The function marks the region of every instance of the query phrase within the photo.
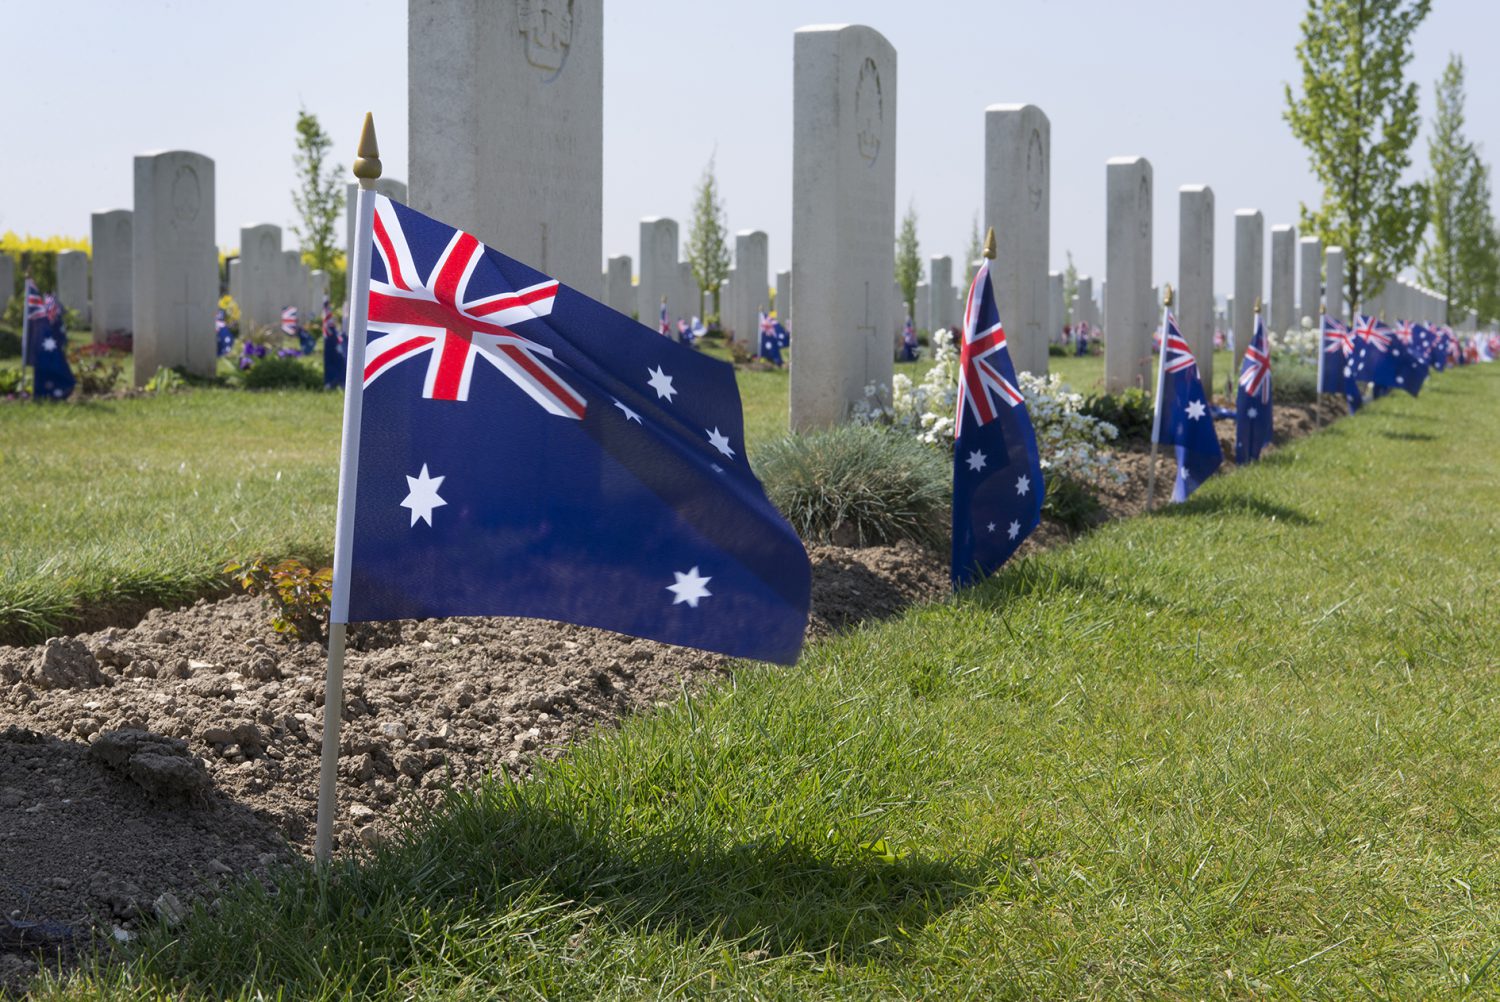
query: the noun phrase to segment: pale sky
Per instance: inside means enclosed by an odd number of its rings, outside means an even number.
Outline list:
[[[1283,83],[1300,81],[1294,51],[1305,0],[934,0],[606,0],[604,22],[604,251],[638,256],[638,219],[670,215],[686,226],[694,186],[713,153],[732,229],[763,229],[769,234],[772,271],[790,267],[792,43],[797,26],[834,22],[866,23],[886,35],[897,51],[897,215],[915,202],[923,255],[962,255],[983,190],[983,109],[994,103],[1034,103],[1049,115],[1052,135],[1051,266],[1060,270],[1070,248],[1081,272],[1104,277],[1105,160],[1114,155],[1145,155],[1155,171],[1155,281],[1176,281],[1178,186],[1207,182],[1215,191],[1217,215],[1216,283],[1222,295],[1232,284],[1232,215],[1238,208],[1260,208],[1267,226],[1297,222],[1298,203],[1319,198],[1306,158],[1283,121]],[[0,232],[87,235],[90,211],[131,205],[133,154],[154,149],[190,149],[216,160],[216,229],[221,246],[236,246],[241,224],[293,223],[293,128],[299,104],[316,113],[335,139],[338,161],[348,165],[364,110],[375,113],[387,175],[406,179],[406,4],[397,0],[258,0],[249,4],[197,0],[57,0],[27,9],[26,43],[6,46],[13,123],[0,155]],[[1408,76],[1420,83],[1424,117],[1433,109],[1432,86],[1452,51],[1465,56],[1469,132],[1492,158],[1500,149],[1500,65],[1484,54],[1500,34],[1500,1],[1439,0],[1418,34]],[[1414,150],[1416,174],[1427,174],[1426,127]]]

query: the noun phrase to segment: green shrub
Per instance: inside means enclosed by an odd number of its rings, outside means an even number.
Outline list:
[[[1048,353],[1049,357],[1067,357],[1069,353],[1065,345],[1053,343],[1048,345]]]
[[[92,345],[70,351],[70,363],[77,382],[77,392],[81,395],[102,395],[112,392],[119,384],[123,375],[123,366],[120,356],[110,353],[102,353],[92,350]]]
[[[21,353],[20,339],[18,333],[13,329],[0,327],[0,357],[19,357]]]
[[[1105,421],[1115,426],[1119,433],[1119,441],[1149,441],[1154,415],[1151,398],[1141,388],[1131,387],[1118,394],[1099,394],[1088,396],[1080,410],[1084,415]]]
[[[1317,373],[1314,367],[1301,364],[1283,364],[1274,366],[1272,377],[1272,394],[1273,404],[1311,404],[1317,400]]]
[[[241,384],[248,389],[298,389],[321,390],[323,386],[322,374],[296,357],[282,357],[268,356],[257,361],[240,375]]]
[[[1070,530],[1077,531],[1097,524],[1103,520],[1103,506],[1090,488],[1077,480],[1063,475],[1048,475],[1045,480],[1045,495],[1042,513]]]
[[[327,617],[331,602],[332,569],[328,567],[315,571],[297,559],[286,559],[272,566],[259,558],[246,564],[230,563],[224,567],[224,573],[249,594],[264,596],[273,611],[272,626],[277,633],[300,640],[325,642],[327,638]]]
[[[878,426],[843,425],[829,430],[781,438],[758,450],[756,466],[770,498],[806,542],[864,546],[911,540],[940,549],[947,545],[952,476],[949,457],[905,434]]]
[[[21,393],[25,391],[26,383],[22,369],[18,367],[0,366],[0,397]]]

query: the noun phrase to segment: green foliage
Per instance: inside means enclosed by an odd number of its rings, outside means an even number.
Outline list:
[[[311,267],[332,273],[340,248],[336,240],[344,203],[343,167],[339,165],[324,166],[332,141],[315,116],[304,108],[299,110],[296,123],[296,152],[293,156],[299,185],[291,194],[300,221],[292,227],[301,242],[305,259]]]
[[[1067,347],[1061,344],[1055,343],[1049,343],[1048,348],[1048,353],[1049,357],[1062,358],[1067,357],[1069,353]]]
[[[1071,477],[1049,473],[1046,477],[1042,513],[1073,532],[1096,525],[1104,519],[1104,509],[1094,492],[1089,486]]]
[[[1118,394],[1104,393],[1089,395],[1080,410],[1083,414],[1109,423],[1115,426],[1119,433],[1119,441],[1149,441],[1153,424],[1154,412],[1151,398],[1145,391],[1137,387],[1130,387]]]
[[[1070,249],[1066,253],[1066,265],[1063,284],[1064,324],[1071,325],[1074,321],[1072,314],[1072,305],[1077,294],[1078,286],[1078,272]],[[1054,336],[1059,332],[1053,331]]]
[[[699,299],[706,290],[713,293],[714,315],[721,313],[720,294],[721,282],[727,277],[730,265],[730,253],[727,241],[728,229],[724,203],[719,194],[715,172],[714,158],[710,157],[695,193],[692,220],[688,235],[686,253],[695,280],[699,288]]]
[[[913,202],[903,217],[899,234],[896,241],[895,268],[895,279],[900,287],[908,316],[914,314],[918,286],[924,277],[924,266],[921,258],[917,230],[918,218]]]
[[[286,389],[320,390],[324,387],[322,373],[295,356],[280,357],[271,353],[255,362],[239,376],[240,385],[253,390]]]
[[[20,367],[0,366],[0,398],[11,395],[22,393],[26,391],[26,382],[23,371]]]
[[[298,640],[326,642],[328,614],[331,603],[332,570],[328,567],[315,571],[299,560],[289,558],[273,564],[259,558],[246,563],[229,563],[223,570],[235,584],[251,595],[264,596],[273,610],[272,627],[278,633]]]
[[[1484,316],[1493,316],[1493,306],[1500,293],[1500,248],[1497,244],[1488,167],[1480,157],[1478,147],[1464,135],[1464,68],[1462,58],[1454,53],[1436,87],[1436,110],[1429,145],[1429,231],[1418,268],[1418,280],[1447,298],[1446,323],[1456,319],[1451,310],[1479,309]]]
[[[952,471],[948,457],[907,434],[879,426],[841,425],[827,430],[784,437],[765,446],[757,454],[756,468],[770,498],[805,541],[865,546],[910,539],[939,549],[947,544]]]
[[[1317,235],[1325,246],[1342,246],[1346,255],[1347,302],[1351,310],[1377,293],[1389,279],[1413,262],[1427,216],[1427,188],[1420,182],[1402,184],[1419,125],[1417,85],[1404,79],[1404,71],[1412,56],[1411,37],[1430,10],[1430,0],[1309,0],[1296,50],[1302,69],[1302,95],[1296,97],[1290,84],[1285,86],[1286,118],[1295,137],[1306,147],[1312,171],[1323,186],[1321,206],[1314,210],[1302,205],[1301,223],[1304,234]]]
[[[1309,364],[1275,364],[1272,379],[1272,392],[1273,404],[1311,404],[1317,401],[1317,369]]]
[[[79,395],[94,396],[108,394],[116,389],[121,383],[124,371],[122,355],[108,351],[101,353],[93,349],[92,344],[70,351],[70,364],[77,382],[76,391]]]
[[[162,366],[146,383],[143,388],[148,393],[157,394],[177,392],[186,388],[186,381],[178,370]]]

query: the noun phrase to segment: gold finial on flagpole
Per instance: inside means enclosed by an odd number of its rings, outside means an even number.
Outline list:
[[[1256,298],[1253,312],[1257,314],[1262,313],[1262,300],[1259,294]]]
[[[987,259],[994,259],[996,256],[996,242],[994,229],[991,225],[988,229],[983,251],[983,256]]]
[[[375,181],[381,177],[382,170],[372,113],[367,112],[362,128],[357,150],[357,157],[353,163],[352,172],[359,180],[361,187],[368,189],[373,189]]]
[[[1173,304],[1174,298],[1173,288],[1170,283],[1165,284],[1164,301],[1164,306],[1169,307]]]

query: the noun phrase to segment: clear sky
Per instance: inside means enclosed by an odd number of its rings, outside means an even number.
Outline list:
[[[1217,195],[1217,287],[1231,286],[1233,211],[1258,207],[1271,225],[1296,222],[1298,203],[1319,198],[1306,158],[1283,121],[1283,84],[1300,80],[1294,51],[1305,0],[754,0],[605,0],[604,250],[637,256],[637,220],[663,214],[686,224],[693,188],[710,156],[715,155],[731,229],[761,228],[769,234],[772,271],[790,267],[792,32],[805,24],[855,21],[880,30],[897,49],[897,210],[916,204],[923,254],[962,255],[983,190],[983,108],[994,103],[1034,103],[1050,116],[1053,146],[1051,255],[1057,269],[1070,249],[1081,271],[1103,277],[1105,160],[1138,153],[1152,160],[1156,181],[1154,268],[1157,281],[1176,281],[1178,186],[1207,182]],[[28,9],[26,43],[6,47],[14,125],[0,149],[0,232],[87,235],[90,210],[131,205],[133,154],[162,147],[197,150],[216,160],[218,241],[235,247],[242,224],[293,221],[293,128],[299,104],[316,113],[335,138],[338,160],[348,165],[364,110],[375,112],[387,174],[406,179],[406,4],[400,0],[257,0],[248,4],[198,0],[57,0]],[[1483,54],[1500,34],[1500,1],[1439,0],[1418,34],[1409,75],[1421,84],[1423,115],[1432,109],[1432,86],[1451,51],[1463,54],[1468,72],[1468,130],[1491,158],[1500,151],[1500,65]],[[1426,130],[1415,148],[1416,172],[1426,174]]]

